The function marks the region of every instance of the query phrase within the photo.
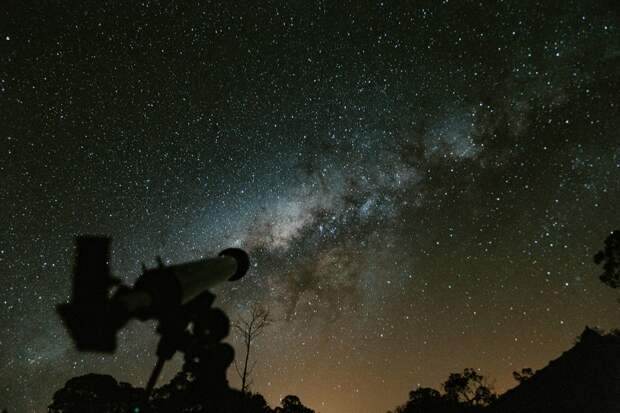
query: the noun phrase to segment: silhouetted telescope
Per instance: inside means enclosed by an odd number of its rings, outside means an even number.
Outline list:
[[[76,238],[76,254],[73,278],[73,292],[71,302],[58,305],[57,310],[67,327],[79,350],[86,351],[113,352],[116,347],[116,334],[130,319],[135,318],[142,320],[153,319],[161,320],[189,304],[211,288],[223,282],[239,280],[245,275],[249,267],[249,257],[243,250],[234,248],[223,250],[218,256],[176,265],[166,266],[158,258],[158,266],[147,270],[143,265],[143,273],[132,287],[121,285],[120,280],[110,275],[109,260],[110,237],[80,236]]]

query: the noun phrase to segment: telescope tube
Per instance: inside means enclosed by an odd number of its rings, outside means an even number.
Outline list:
[[[216,257],[166,267],[162,266],[144,271],[130,291],[120,294],[117,300],[124,308],[129,315],[145,319],[159,316],[174,308],[188,303],[204,292],[225,281],[234,281],[243,277],[249,268],[249,257],[243,250],[232,248],[223,251]]]

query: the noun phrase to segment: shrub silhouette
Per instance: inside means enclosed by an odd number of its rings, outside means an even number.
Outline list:
[[[533,370],[530,368],[524,368],[519,372],[515,371],[511,374],[513,374],[513,378],[520,384],[524,382],[533,376],[534,374]]]
[[[594,256],[594,260],[596,264],[603,264],[603,268],[604,272],[598,277],[602,282],[613,288],[617,288],[620,287],[620,230],[616,230],[609,235],[605,241],[605,247]]]

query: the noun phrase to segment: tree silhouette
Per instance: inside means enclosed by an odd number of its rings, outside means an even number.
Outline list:
[[[288,395],[282,399],[281,403],[282,407],[276,407],[275,412],[278,413],[313,413],[315,411],[303,405],[298,397],[294,395]]]
[[[604,272],[598,277],[602,282],[613,288],[617,288],[620,287],[620,230],[616,230],[609,235],[605,241],[605,247],[594,256],[594,262],[598,265],[603,264]]]
[[[415,390],[414,390],[409,393],[409,402],[416,404],[425,403],[428,401],[436,400],[441,398],[441,394],[437,390],[430,388],[425,388],[421,387]]]
[[[251,384],[251,374],[256,364],[256,360],[251,366],[249,364],[252,344],[264,331],[264,330],[271,322],[268,310],[262,307],[256,306],[252,306],[247,317],[242,317],[233,325],[235,330],[242,336],[245,353],[245,358],[241,367],[235,358],[235,371],[241,380],[241,392],[247,392]]]
[[[452,373],[443,384],[444,394],[434,389],[422,387],[409,392],[409,399],[404,405],[397,407],[394,413],[471,413],[483,411],[483,409],[498,398],[485,383],[485,378],[479,374],[472,368],[467,368],[461,373]]]
[[[484,383],[484,377],[476,372],[474,368],[467,368],[461,373],[452,373],[443,385],[445,393],[445,397],[450,400],[472,406],[486,406],[496,399],[496,395],[492,393],[490,389]]]
[[[145,395],[143,389],[133,388],[129,383],[119,383],[112,377],[108,375],[89,374],[69,379],[63,388],[54,393],[52,404],[48,406],[49,413],[79,413],[83,412],[96,413],[119,413],[132,412],[141,406]]]
[[[405,405],[396,409],[395,413],[422,413],[445,412],[447,411],[450,403],[446,399],[439,391],[431,388],[421,387],[415,390],[409,392],[409,399]]]
[[[524,368],[520,371],[522,372],[513,371],[512,375],[515,380],[520,384],[531,378],[534,374],[533,370],[530,368]]]

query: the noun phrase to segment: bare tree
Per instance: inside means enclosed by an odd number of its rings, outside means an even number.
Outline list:
[[[250,308],[248,315],[244,317],[240,317],[233,325],[234,329],[241,335],[245,349],[245,358],[241,367],[236,358],[234,363],[236,371],[241,380],[241,392],[247,392],[251,384],[251,374],[256,364],[255,360],[251,365],[249,364],[252,345],[256,339],[264,332],[264,330],[271,322],[268,309],[255,305]]]

